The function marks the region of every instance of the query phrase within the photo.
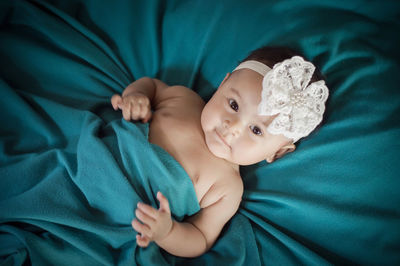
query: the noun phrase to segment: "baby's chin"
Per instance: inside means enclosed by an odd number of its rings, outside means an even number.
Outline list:
[[[223,149],[218,145],[214,142],[210,140],[209,142],[206,138],[205,142],[207,147],[211,154],[213,154],[215,157],[223,159],[228,161],[232,161],[230,159],[230,155],[227,150]]]
[[[217,149],[219,148],[212,145],[208,146],[207,142],[206,142],[208,149],[215,157],[222,159],[230,163],[237,165],[248,165],[246,164],[242,164],[239,162],[237,162],[231,158],[231,154],[229,153],[225,150]]]
[[[211,154],[218,158],[223,159],[233,164],[240,165],[249,165],[253,163],[250,163],[237,161],[232,158],[231,150],[223,146],[220,145],[222,144],[217,142],[212,138],[214,137],[207,136],[209,135],[205,133],[205,143],[207,147]]]
[[[214,145],[213,144],[209,144],[206,140],[206,145],[209,151],[216,157],[227,160],[227,156],[226,152],[220,149]]]
[[[255,161],[241,160],[237,158],[232,158],[231,154],[227,154],[227,152],[219,149],[215,148],[211,145],[211,147],[207,146],[209,150],[214,156],[225,160],[233,164],[244,166],[252,165],[257,163],[263,161],[262,159],[260,160]]]

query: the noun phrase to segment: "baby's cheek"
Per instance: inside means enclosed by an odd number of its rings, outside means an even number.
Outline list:
[[[256,141],[253,139],[248,139],[247,141],[242,143],[241,154],[241,156],[245,157],[246,160],[248,164],[254,164],[262,161],[266,159],[268,151],[268,147],[261,141]]]
[[[212,108],[205,108],[202,113],[201,118],[201,124],[204,131],[210,131],[214,129],[216,125],[216,123],[218,116],[215,112],[213,112]]]
[[[235,162],[242,165],[246,165],[252,162],[252,153],[253,147],[246,141],[242,141],[240,142],[234,144],[236,144],[233,150],[233,155],[232,153]]]

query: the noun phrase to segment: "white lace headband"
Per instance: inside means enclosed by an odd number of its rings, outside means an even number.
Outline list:
[[[249,60],[241,63],[232,71],[234,71],[245,68],[255,71],[263,76],[265,76],[267,72],[271,70],[268,66],[258,61],[254,60]]]
[[[245,68],[253,70],[264,76],[262,84],[262,98],[258,108],[259,115],[274,115],[279,114],[271,123],[266,130],[272,134],[282,134],[286,137],[291,139],[295,142],[300,139],[310,134],[322,120],[323,114],[325,110],[325,103],[328,97],[329,92],[323,80],[317,81],[310,84],[309,83],[316,67],[311,62],[305,61],[301,56],[295,56],[282,62],[275,64],[272,70],[264,64],[254,60],[245,61],[235,68],[234,71]]]

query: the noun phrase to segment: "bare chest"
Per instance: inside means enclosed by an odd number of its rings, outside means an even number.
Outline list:
[[[226,175],[222,174],[231,171],[231,167],[225,161],[214,156],[208,149],[205,143],[200,121],[201,112],[203,105],[192,105],[190,109],[180,108],[180,104],[176,103],[170,107],[165,107],[155,112],[150,125],[149,140],[150,142],[158,145],[164,149],[180,163],[191,179],[200,205],[203,208],[212,204],[220,198],[220,188],[225,183]]]

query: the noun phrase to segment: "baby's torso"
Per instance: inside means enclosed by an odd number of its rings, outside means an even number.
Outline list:
[[[221,194],[233,179],[237,180],[239,173],[226,161],[216,157],[209,151],[205,143],[200,121],[201,113],[205,103],[196,93],[189,91],[185,97],[172,99],[162,104],[153,114],[152,120],[150,124],[149,141],[154,144],[158,145],[164,149],[180,163],[191,179],[194,186],[199,203],[202,208],[206,207],[214,203],[221,198]]]

